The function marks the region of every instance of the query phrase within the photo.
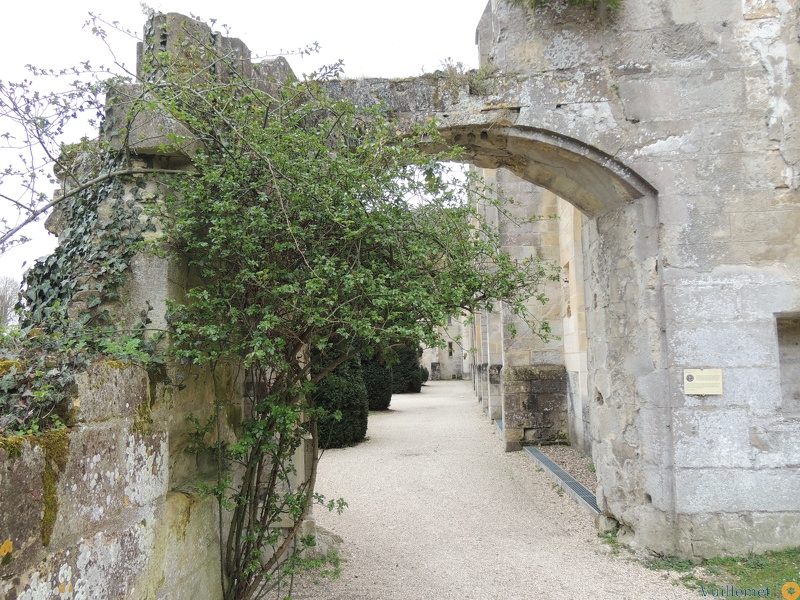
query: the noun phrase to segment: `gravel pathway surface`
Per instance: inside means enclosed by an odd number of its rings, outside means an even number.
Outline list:
[[[597,483],[595,471],[589,466],[592,465],[591,458],[583,453],[579,450],[570,446],[554,445],[548,446],[537,446],[538,450],[547,456],[560,467],[568,473],[577,481],[593,493],[596,493]]]
[[[316,523],[342,537],[342,573],[338,579],[303,580],[294,587],[295,600],[517,600],[537,598],[566,598],[635,599],[667,597],[681,599],[698,598],[698,593],[674,586],[664,573],[651,571],[624,556],[612,556],[607,545],[597,538],[592,516],[566,496],[558,494],[554,485],[524,452],[505,453],[494,425],[482,415],[469,381],[428,382],[421,394],[393,396],[390,412],[370,414],[368,441],[353,448],[327,451],[321,460],[317,490],[330,498],[343,497],[350,507],[341,515],[316,510]]]

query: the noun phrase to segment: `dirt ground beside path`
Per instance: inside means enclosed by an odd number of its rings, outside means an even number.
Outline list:
[[[329,498],[343,497],[350,505],[341,516],[315,510],[316,523],[342,537],[342,573],[338,579],[304,580],[295,585],[294,600],[517,600],[533,598],[607,599],[697,598],[699,594],[675,585],[666,577],[622,556],[610,556],[608,546],[597,537],[592,516],[557,489],[524,452],[505,453],[493,424],[481,414],[469,381],[428,382],[421,394],[394,395],[390,411],[370,414],[368,440],[354,448],[326,451],[320,463],[317,490]]]

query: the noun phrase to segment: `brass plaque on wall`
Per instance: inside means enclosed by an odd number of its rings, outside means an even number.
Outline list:
[[[684,393],[688,395],[722,395],[723,391],[722,376],[722,369],[684,369],[683,382],[684,380]]]

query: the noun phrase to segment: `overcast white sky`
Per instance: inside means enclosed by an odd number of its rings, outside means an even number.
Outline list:
[[[294,2],[268,0],[252,1],[164,0],[147,3],[154,9],[217,19],[217,30],[224,23],[231,28],[230,35],[241,38],[255,55],[272,54],[318,42],[322,52],[306,57],[287,57],[298,76],[342,58],[347,77],[375,76],[390,77],[410,76],[437,69],[449,57],[471,68],[477,67],[477,50],[474,44],[476,27],[488,0],[404,0],[393,2],[374,0],[306,0]],[[67,67],[90,58],[94,64],[109,63],[105,47],[83,27],[89,12],[100,14],[107,20],[116,21],[139,34],[145,19],[141,5],[137,0],[31,0],[4,3],[2,10],[3,31],[0,37],[0,80],[14,81],[26,76],[25,64],[51,68]],[[55,239],[41,230],[27,233],[37,241],[0,256],[0,274],[20,279],[25,261],[30,266],[37,257],[49,253]],[[135,61],[135,45],[133,41],[120,40],[116,46],[118,59],[132,66]]]

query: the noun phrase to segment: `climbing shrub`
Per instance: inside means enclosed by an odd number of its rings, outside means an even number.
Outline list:
[[[391,401],[392,391],[393,371],[385,362],[381,357],[367,358],[362,356],[361,365],[361,372],[368,396],[369,410],[374,411],[388,410]]]

